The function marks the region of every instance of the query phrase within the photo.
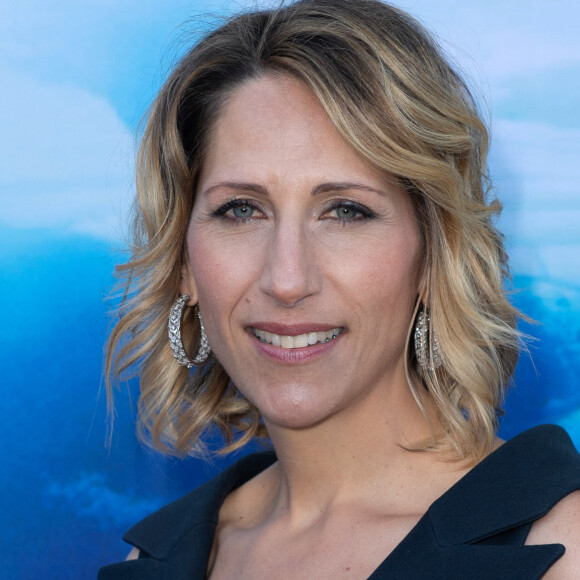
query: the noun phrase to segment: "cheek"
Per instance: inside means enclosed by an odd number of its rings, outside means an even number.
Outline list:
[[[365,253],[355,257],[350,264],[359,271],[357,277],[360,284],[360,290],[367,295],[374,295],[382,304],[389,303],[399,303],[407,297],[412,304],[418,294],[421,266],[421,244],[418,236],[406,234],[383,241],[376,240],[374,244],[369,244]]]
[[[377,245],[368,255],[360,277],[361,282],[356,299],[360,310],[360,318],[366,338],[367,355],[371,356],[378,351],[386,362],[391,360],[384,349],[394,349],[393,352],[400,353],[404,347],[411,322],[418,293],[420,254],[420,246],[414,238],[405,238],[400,242],[381,247]]]
[[[196,284],[201,309],[207,322],[212,326],[223,324],[225,319],[230,316],[238,303],[244,299],[249,288],[259,274],[258,269],[259,261],[255,255],[257,250],[250,251],[235,241],[233,236],[213,234],[202,226],[196,228],[191,228],[188,237],[188,249],[190,258],[191,272]]]

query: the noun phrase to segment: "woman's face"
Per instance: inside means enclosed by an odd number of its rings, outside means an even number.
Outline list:
[[[405,342],[418,290],[421,247],[420,235],[409,196],[360,159],[341,137],[311,92],[289,77],[264,77],[244,84],[227,102],[210,136],[208,155],[200,178],[188,233],[189,268],[185,268],[182,289],[198,301],[212,349],[239,390],[258,407],[267,424],[298,428],[313,425],[365,402],[384,401],[389,389],[406,388],[404,368]]]

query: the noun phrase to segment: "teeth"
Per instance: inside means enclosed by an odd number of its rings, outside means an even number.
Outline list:
[[[275,346],[280,346],[287,349],[302,348],[319,343],[324,343],[337,337],[342,332],[342,328],[335,328],[331,330],[323,332],[314,332],[293,336],[279,335],[262,330],[253,328],[254,335],[262,342],[271,344]]]

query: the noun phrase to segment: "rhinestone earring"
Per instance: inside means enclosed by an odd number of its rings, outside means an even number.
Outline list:
[[[427,307],[421,309],[417,317],[414,335],[415,350],[418,363],[423,371],[433,371],[442,365],[442,360],[439,351],[439,347],[434,333],[430,326],[430,319]],[[429,353],[429,342],[430,336],[432,349]]]
[[[181,295],[174,303],[171,308],[168,325],[168,334],[170,345],[173,355],[183,367],[189,368],[202,365],[208,359],[211,350],[202,320],[199,308],[198,313],[201,334],[200,343],[193,360],[188,358],[183,345],[181,334],[181,324],[186,303],[190,299],[190,295]]]

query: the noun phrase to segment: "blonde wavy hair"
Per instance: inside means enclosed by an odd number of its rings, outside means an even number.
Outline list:
[[[404,12],[375,0],[303,0],[271,10],[261,10],[237,15],[201,39],[175,66],[149,111],[138,158],[134,234],[131,259],[116,269],[125,295],[107,345],[106,372],[110,401],[114,382],[133,373],[140,376],[139,434],[165,453],[186,454],[202,451],[201,435],[217,427],[224,435],[223,453],[241,446],[255,436],[266,436],[258,410],[241,395],[215,357],[193,373],[180,366],[172,356],[167,337],[167,322],[171,305],[178,296],[183,264],[186,260],[185,238],[198,178],[208,143],[208,135],[228,98],[247,81],[267,74],[286,74],[302,81],[316,96],[343,138],[369,163],[399,180],[412,198],[424,238],[423,291],[419,301],[427,306],[443,363],[437,370],[425,370],[418,363],[411,340],[414,321],[410,321],[406,366],[409,387],[435,432],[432,441],[419,443],[417,448],[446,449],[456,457],[476,461],[491,450],[503,399],[518,358],[520,341],[516,327],[518,313],[506,298],[507,257],[492,218],[501,210],[498,201],[490,198],[486,164],[488,134],[469,89],[422,26]],[[184,315],[183,332],[185,349],[194,353],[200,328],[193,308]]]

